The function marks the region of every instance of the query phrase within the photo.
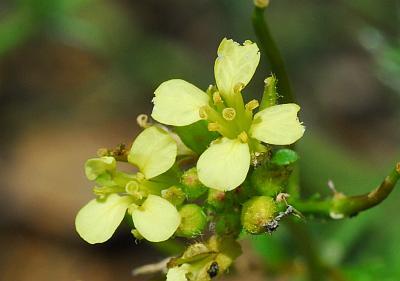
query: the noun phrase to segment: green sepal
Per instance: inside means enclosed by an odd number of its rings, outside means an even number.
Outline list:
[[[285,149],[280,149],[275,152],[272,157],[271,162],[272,163],[279,166],[284,166],[292,164],[296,162],[299,158],[298,154],[294,151],[290,149],[284,148]]]
[[[215,132],[210,132],[207,127],[207,123],[205,120],[201,120],[189,125],[183,126],[175,127],[175,131],[181,139],[184,144],[199,155],[206,150],[210,143],[214,140],[219,137],[219,134]]]

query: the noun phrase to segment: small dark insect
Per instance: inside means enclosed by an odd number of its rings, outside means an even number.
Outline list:
[[[208,270],[207,271],[208,274],[210,278],[216,277],[218,274],[219,270],[219,266],[217,262],[213,262],[210,266]]]
[[[279,226],[279,224],[278,220],[274,219],[273,220],[269,222],[265,225],[265,230],[266,228],[267,233],[271,235]]]
[[[266,230],[267,233],[271,235],[279,226],[279,221],[283,218],[291,214],[298,216],[298,214],[296,214],[296,210],[290,205],[288,205],[287,209],[283,212],[281,212],[273,219],[264,226]]]

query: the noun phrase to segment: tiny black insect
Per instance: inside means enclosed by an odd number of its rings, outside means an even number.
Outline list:
[[[210,278],[212,278],[218,275],[219,270],[219,266],[217,262],[213,262],[210,266],[208,270],[207,271],[208,274]]]
[[[266,228],[267,233],[271,235],[279,226],[279,224],[278,220],[274,219],[273,220],[269,222],[265,225],[265,230]]]

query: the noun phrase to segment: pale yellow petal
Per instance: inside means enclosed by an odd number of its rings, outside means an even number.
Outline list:
[[[151,117],[152,116],[157,121],[166,125],[183,126],[191,124],[201,119],[199,113],[200,106],[201,107],[208,104],[209,98],[207,94],[193,85],[183,80],[177,79],[173,79],[162,83],[156,90],[153,100],[154,105]]]
[[[254,74],[260,59],[260,53],[257,44],[247,41],[242,45],[239,44],[230,39],[224,38],[220,44],[218,50],[218,56],[215,62],[214,70],[216,83],[220,92],[223,96],[233,93],[233,89],[239,82],[245,86],[248,84]]]
[[[137,166],[147,179],[149,179],[159,175],[171,168],[175,161],[177,153],[177,145],[175,141],[167,132],[160,128],[152,126],[146,129],[141,133],[137,137],[132,145],[128,158],[128,162]]]
[[[175,206],[165,199],[154,195],[150,195],[141,206],[132,211],[132,217],[135,227],[144,238],[152,242],[160,242],[169,239],[175,232],[180,224],[181,218]]]
[[[113,234],[123,219],[128,206],[133,203],[133,199],[129,196],[124,196],[122,197],[116,194],[112,194],[103,200],[93,199],[78,212],[75,222],[76,229],[79,235],[86,241],[91,244],[102,243],[108,240]]]
[[[197,165],[199,180],[206,186],[223,191],[227,191],[237,188],[245,179],[249,170],[250,160],[250,155],[248,143],[243,143],[236,139],[234,140],[226,138],[223,138],[211,144],[209,148],[200,156]]]
[[[294,143],[303,136],[305,129],[298,119],[297,114],[300,109],[299,105],[291,103],[293,104],[282,104],[269,107],[255,114],[253,123],[250,129],[250,135],[252,137],[269,144],[280,145],[288,145]]]
[[[171,268],[168,270],[166,278],[167,278],[166,281],[187,281],[186,275],[189,271],[190,266],[187,264],[183,264],[182,266],[176,267]]]

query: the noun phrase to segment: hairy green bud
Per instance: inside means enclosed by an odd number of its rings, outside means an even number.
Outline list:
[[[196,167],[194,167],[184,172],[181,178],[181,182],[183,190],[186,195],[188,199],[196,199],[198,198],[206,192],[208,188],[203,185],[199,180]]]
[[[241,217],[241,221],[243,226],[246,231],[252,234],[259,234],[265,232],[265,227],[268,223],[274,219],[274,216],[277,211],[277,207],[275,202],[272,197],[264,196],[257,196],[259,197],[254,197],[243,204],[242,212]]]
[[[268,166],[264,165],[254,170],[250,178],[250,182],[257,192],[258,194],[268,196],[275,196],[281,192],[282,192],[284,188],[287,184],[289,175],[291,171],[284,167]]]
[[[185,198],[185,194],[182,190],[182,189],[176,186],[172,186],[168,188],[161,191],[161,193],[162,197],[170,202],[174,205],[176,206],[180,205],[184,202]]]
[[[222,209],[226,204],[226,202],[228,198],[228,193],[214,189],[209,189],[208,194],[207,203],[217,209]]]
[[[202,233],[204,229],[207,222],[206,216],[204,212],[202,211],[201,207],[195,204],[187,204],[183,205],[179,211],[181,218],[181,223],[177,230],[176,235],[189,238],[194,237]]]

